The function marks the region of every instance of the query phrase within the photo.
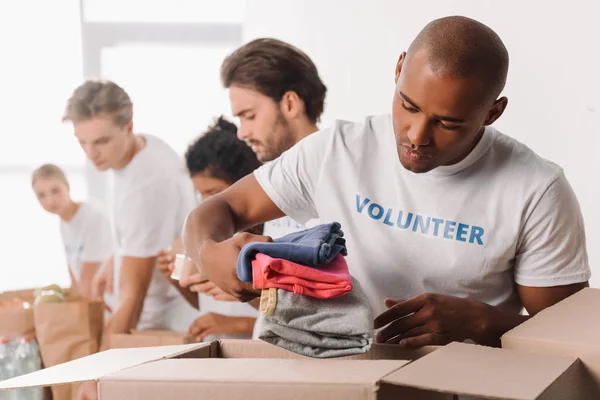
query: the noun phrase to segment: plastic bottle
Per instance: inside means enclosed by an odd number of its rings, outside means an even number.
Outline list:
[[[10,338],[6,337],[0,337],[0,380],[4,380],[9,379],[16,376],[15,365],[13,357],[14,349],[14,345]],[[0,400],[15,400],[15,390],[9,391],[0,391]]]
[[[14,363],[16,376],[31,373],[41,369],[41,359],[39,353],[39,348],[35,340],[29,337],[23,337],[18,342],[14,351]],[[17,390],[11,400],[43,400],[43,388],[28,388]]]

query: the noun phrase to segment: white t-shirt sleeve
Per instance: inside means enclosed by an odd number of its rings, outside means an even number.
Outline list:
[[[113,254],[113,241],[109,218],[106,214],[99,210],[94,210],[94,212],[91,216],[90,221],[87,225],[83,236],[83,247],[82,262],[102,262],[108,259]]]
[[[584,223],[580,208],[575,195],[563,173],[550,185],[537,204],[528,218],[522,231],[517,250],[515,268],[515,280],[518,285],[537,287],[546,287],[572,284],[588,281],[591,275],[586,247]]]
[[[322,162],[329,152],[332,146],[332,139],[336,126],[314,133],[304,139],[287,151],[282,154],[278,159],[266,164],[254,171],[254,175],[263,189],[270,198],[286,215],[303,224],[310,220],[318,217],[318,212],[316,208],[314,199],[320,176]]]
[[[165,248],[175,239],[178,222],[179,204],[179,196],[174,182],[165,181],[148,185],[136,189],[124,199],[119,214],[120,221],[116,221],[120,237],[119,252],[122,256],[145,258],[156,256],[160,250]]]

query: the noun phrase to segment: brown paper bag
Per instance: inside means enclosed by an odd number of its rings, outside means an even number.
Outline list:
[[[188,336],[186,332],[150,330],[141,330],[143,331],[132,330],[131,333],[111,334],[105,337],[106,340],[110,349],[134,348],[143,347],[151,347],[173,345],[177,345],[194,343],[197,341],[192,337]]]
[[[62,302],[35,305],[33,309],[35,328],[42,358],[45,367],[50,367],[98,352],[103,325],[104,303],[100,300],[87,300],[77,297],[68,296],[66,301]],[[52,386],[53,400],[74,400],[77,392],[77,385]]]
[[[33,312],[31,303],[25,302],[18,300],[0,300],[0,336],[7,336],[12,339],[24,336],[35,336],[35,330]]]

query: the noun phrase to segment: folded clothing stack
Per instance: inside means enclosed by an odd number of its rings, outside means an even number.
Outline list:
[[[244,282],[253,282],[252,269],[252,261],[258,253],[264,254],[276,259],[282,259],[310,267],[316,267],[330,263],[338,254],[347,255],[346,243],[340,223],[335,222],[321,225],[309,229],[287,235],[268,243],[260,242],[247,243],[241,250],[237,262],[237,270],[238,278]]]
[[[300,295],[281,289],[263,289],[261,300],[261,311],[265,314],[259,332],[259,339],[286,349],[295,353],[314,358],[329,358],[353,355],[368,352],[373,342],[373,317],[368,300],[359,282],[353,279],[353,289],[346,295],[326,300]]]
[[[367,297],[357,281],[351,278],[345,258],[347,251],[340,223],[334,222],[284,236],[271,243],[250,243],[243,247],[238,258],[237,272],[240,280],[253,283],[254,289],[262,289],[261,310],[264,315],[259,325],[259,338],[299,354],[311,357],[328,358],[358,354],[368,351],[373,341],[373,319]]]

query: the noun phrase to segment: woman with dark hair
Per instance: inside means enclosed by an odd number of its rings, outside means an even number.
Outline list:
[[[261,165],[253,151],[242,141],[237,138],[237,126],[220,116],[215,123],[201,136],[190,145],[185,155],[187,169],[199,196],[204,200],[224,190],[245,176],[251,173]],[[203,314],[192,323],[188,333],[200,341],[210,336],[210,339],[228,337],[251,337],[257,311],[248,304],[240,303],[234,298],[224,293],[209,281],[188,287],[184,281],[187,277],[182,277],[181,281],[171,279],[176,250],[182,248],[179,238],[169,250],[163,251],[158,255],[158,268],[171,283],[178,288],[191,305],[199,309]],[[251,233],[262,234],[262,225],[249,229]],[[191,292],[199,292],[198,296]]]

